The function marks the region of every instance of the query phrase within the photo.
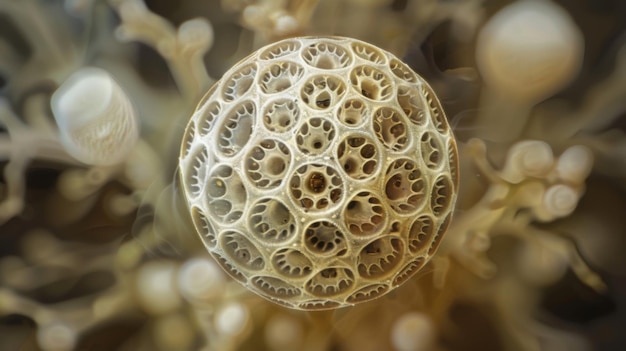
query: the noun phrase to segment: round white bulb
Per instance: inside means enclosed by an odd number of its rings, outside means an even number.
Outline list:
[[[423,313],[417,312],[408,312],[396,320],[392,326],[391,335],[392,345],[399,351],[424,351],[433,349],[435,338],[435,328],[430,317]]]
[[[54,351],[73,350],[77,340],[76,330],[72,329],[69,325],[61,322],[54,322],[47,325],[42,325],[38,328],[37,335],[37,340],[40,347],[44,350]]]
[[[282,14],[274,20],[274,31],[279,35],[286,35],[294,32],[298,29],[299,25],[297,19],[290,15],[286,14]]]
[[[593,166],[593,153],[586,147],[582,145],[576,145],[565,150],[558,159],[556,169],[558,176],[561,180],[576,184],[583,183],[591,171]]]
[[[265,327],[265,337],[266,343],[271,350],[297,350],[302,348],[303,334],[302,326],[295,318],[285,315],[277,315],[268,320]]]
[[[218,311],[215,322],[217,330],[220,334],[234,336],[243,332],[247,324],[249,317],[249,313],[246,307],[239,303],[233,302],[225,305]]]
[[[206,258],[194,258],[185,262],[180,269],[178,275],[178,283],[181,293],[188,299],[193,301],[198,300],[209,300],[216,297],[223,288],[225,278],[221,269],[214,261]]]
[[[517,101],[536,102],[548,97],[568,84],[578,72],[582,61],[584,45],[582,34],[568,13],[557,5],[549,1],[517,1],[501,10],[489,20],[482,30],[478,38],[476,53],[478,67],[484,80],[492,89]]]
[[[551,218],[561,218],[570,215],[575,209],[578,203],[579,193],[571,187],[563,184],[558,184],[552,186],[545,191],[543,202],[543,210],[547,212],[544,214],[540,214],[540,218],[546,215]]]
[[[193,47],[202,50],[208,50],[213,45],[214,39],[214,32],[210,22],[205,19],[199,18],[189,20],[183,23],[178,30],[178,34],[177,35],[179,42],[188,47]]]
[[[534,140],[526,140],[517,143],[510,148],[507,155],[507,159],[503,168],[501,176],[503,179],[511,183],[516,184],[528,177],[533,177],[540,178],[545,176],[553,167],[554,163],[554,159],[551,147],[546,142]]]
[[[168,313],[179,308],[181,304],[180,297],[176,289],[175,280],[176,267],[173,262],[165,261],[153,261],[145,264],[137,271],[137,292],[139,303],[146,311],[155,315]]]

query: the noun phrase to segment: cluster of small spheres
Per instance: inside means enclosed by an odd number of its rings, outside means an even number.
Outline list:
[[[295,309],[316,310],[347,306],[380,297],[400,285],[425,265],[435,252],[450,221],[458,186],[458,161],[455,140],[438,100],[427,83],[394,55],[362,41],[338,37],[303,37],[283,40],[258,50],[234,66],[212,87],[199,104],[186,129],[179,161],[180,179],[193,222],[207,249],[225,271],[252,291],[272,301]]]

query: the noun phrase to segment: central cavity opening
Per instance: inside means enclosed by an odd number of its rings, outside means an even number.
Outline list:
[[[281,203],[277,201],[273,201],[268,204],[266,213],[268,217],[269,222],[276,226],[284,225],[290,223],[290,213],[286,206]]]
[[[398,174],[394,174],[389,180],[386,185],[386,194],[389,199],[394,200],[404,197],[410,192],[410,185],[407,180],[403,179],[402,175]]]
[[[336,67],[336,63],[334,58],[328,55],[320,55],[316,63],[316,67],[323,69],[333,69]]]
[[[330,268],[322,271],[321,274],[322,277],[328,279],[333,279],[337,278],[338,274],[336,269],[334,268]]]
[[[318,172],[313,172],[309,177],[307,183],[308,189],[314,193],[319,193],[323,192],[326,188],[327,184],[325,176],[322,173]]]
[[[270,157],[267,162],[267,171],[273,176],[277,176],[283,173],[286,167],[286,165],[283,159],[279,157]]]
[[[281,78],[283,79],[278,78],[271,83],[271,87],[273,91],[280,92],[290,87],[292,85],[291,84],[290,80],[286,78]]]
[[[361,94],[365,97],[371,99],[376,99],[380,98],[379,90],[379,86],[376,83],[369,80],[364,80],[361,84]]]
[[[331,102],[331,97],[329,93],[327,92],[321,92],[316,98],[316,99],[315,103],[318,108],[327,108],[330,106]]]

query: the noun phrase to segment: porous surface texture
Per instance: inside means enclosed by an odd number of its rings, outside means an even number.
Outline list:
[[[450,221],[458,185],[457,149],[453,135],[436,96],[426,82],[392,54],[355,39],[307,37],[284,40],[260,49],[234,66],[210,90],[199,104],[186,129],[179,161],[181,182],[194,224],[209,252],[231,276],[259,295],[292,308],[307,310],[328,309],[350,305],[380,297],[400,285],[422,268],[435,252]]]

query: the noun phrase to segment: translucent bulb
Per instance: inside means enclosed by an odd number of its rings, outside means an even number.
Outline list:
[[[275,32],[279,35],[286,35],[293,32],[298,28],[299,24],[297,20],[294,17],[287,14],[281,14],[275,18],[274,23],[274,28]]]
[[[176,289],[175,280],[176,266],[173,262],[165,261],[153,261],[145,264],[137,271],[137,295],[139,304],[148,312],[156,315],[163,314],[173,311],[180,307],[181,303],[180,297]]]
[[[198,300],[208,300],[215,297],[223,288],[225,278],[221,269],[214,261],[204,258],[194,258],[185,262],[180,269],[178,275],[178,283],[181,293],[188,299],[193,301]]]
[[[123,90],[114,80],[107,71],[97,68],[83,68],[69,77],[57,90],[53,95],[51,101],[52,112],[59,128],[61,141],[67,152],[81,162],[92,165],[110,165],[119,163],[125,160],[134,148],[139,136],[139,125],[133,106]]]
[[[302,326],[298,320],[286,315],[277,315],[268,320],[265,327],[265,337],[266,343],[271,350],[297,350],[302,348],[303,336],[303,330]]]
[[[417,312],[410,312],[403,315],[394,322],[391,332],[391,337],[392,345],[399,351],[424,351],[433,349],[435,330],[432,320],[425,314]]]
[[[213,45],[214,39],[214,33],[211,24],[205,19],[197,18],[195,19],[189,20],[183,23],[178,30],[177,37],[178,41],[187,48],[194,48],[201,51],[208,50]]]
[[[76,331],[64,323],[60,322],[54,322],[47,325],[41,325],[38,329],[37,334],[37,338],[39,345],[43,350],[52,351],[73,350],[77,340],[77,336]]]
[[[217,330],[221,334],[234,336],[240,334],[244,331],[249,319],[249,313],[246,307],[239,303],[234,302],[225,305],[218,311],[215,322]]]
[[[252,27],[261,27],[267,24],[268,20],[268,15],[266,10],[262,6],[256,5],[249,5],[243,10],[242,14],[242,18],[243,22]]]
[[[582,145],[576,145],[565,150],[558,159],[556,169],[558,176],[561,180],[576,184],[582,183],[588,176],[593,166],[593,153],[586,147]]]
[[[546,142],[533,140],[526,140],[515,144],[510,149],[507,155],[507,159],[501,173],[501,177],[505,180],[511,183],[516,184],[522,181],[527,177],[535,177],[539,178],[545,176],[553,167],[554,163],[554,159],[551,147]]]
[[[539,220],[547,221],[568,216],[574,211],[577,206],[579,198],[579,192],[569,186],[562,184],[558,184],[552,186],[546,190],[543,199],[542,208],[537,211],[537,216]]]
[[[548,97],[569,83],[578,72],[582,61],[584,44],[582,34],[567,12],[557,5],[549,1],[517,1],[503,9],[491,18],[479,35],[476,52],[478,66],[484,80],[492,89],[519,101],[536,102]]]

